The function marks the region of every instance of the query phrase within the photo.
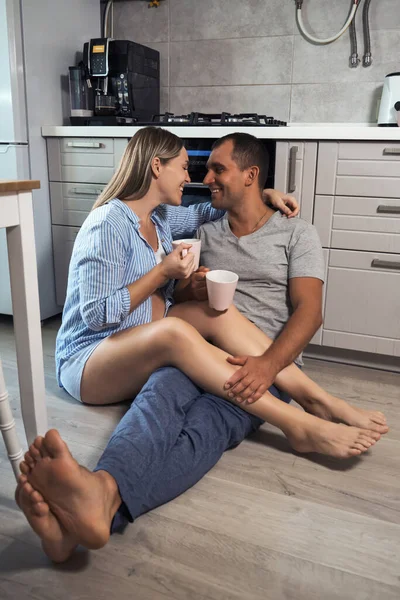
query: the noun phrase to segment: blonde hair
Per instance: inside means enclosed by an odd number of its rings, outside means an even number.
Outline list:
[[[113,176],[94,204],[92,210],[105,204],[114,198],[125,199],[139,199],[146,195],[150,187],[152,179],[152,162],[155,157],[159,158],[162,164],[166,164],[170,160],[178,156],[183,146],[182,140],[171,132],[158,127],[146,127],[138,131],[130,140],[117,169]]]

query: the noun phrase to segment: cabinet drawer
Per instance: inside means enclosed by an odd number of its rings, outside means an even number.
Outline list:
[[[358,250],[400,253],[400,200],[373,198],[364,198],[329,196],[316,196],[315,200],[314,223],[318,231],[323,246],[327,247]]]
[[[400,142],[378,142],[321,142],[319,146],[318,171],[316,190],[318,194],[341,195],[396,198],[400,198]]]
[[[128,142],[128,139],[90,138],[48,138],[47,143],[49,174],[49,180],[53,182],[71,182],[84,183],[105,184],[109,182],[117,167]]]
[[[99,185],[63,183],[53,182],[50,185],[50,191],[52,222],[55,225],[67,225],[80,227],[91,210],[94,203],[105,186]]]
[[[400,262],[399,257],[388,254],[381,254],[354,252],[344,252],[331,250],[329,259],[324,324],[324,330],[326,330],[400,340]]]
[[[79,230],[79,227],[66,227],[54,225],[52,227],[53,246],[56,290],[56,298],[57,304],[61,306],[64,305],[65,301],[67,286],[69,265],[75,240]]]
[[[110,154],[114,153],[114,138],[60,138],[60,150],[62,153],[81,154],[94,154],[92,155]]]
[[[340,142],[339,145],[338,156],[339,160],[343,159],[350,160],[386,161],[398,161],[400,164],[400,142],[388,141],[390,142]]]

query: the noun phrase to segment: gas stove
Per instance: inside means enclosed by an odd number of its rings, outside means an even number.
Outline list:
[[[184,115],[176,115],[170,112],[154,116],[152,124],[165,124],[187,126],[241,126],[270,127],[287,126],[286,122],[274,119],[265,115],[259,115],[255,113],[247,113],[233,114],[225,112],[215,114],[194,112]]]
[[[154,125],[191,126],[198,127],[203,126],[259,127],[279,127],[288,125],[285,121],[281,121],[265,115],[261,115],[254,113],[247,113],[233,114],[226,112],[212,114],[208,113],[192,112],[188,114],[178,115],[168,112],[162,114],[154,115],[151,121],[144,121],[134,117],[106,116],[78,117],[71,117],[71,125],[77,125],[106,126],[124,125],[143,126]]]

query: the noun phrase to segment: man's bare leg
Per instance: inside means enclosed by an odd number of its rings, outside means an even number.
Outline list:
[[[100,549],[108,542],[112,520],[121,503],[118,487],[113,477],[105,471],[99,471],[92,473],[78,464],[72,456],[66,444],[55,430],[50,430],[45,437],[36,438],[20,467],[22,472],[16,492],[16,500],[36,534],[41,538],[44,551],[54,562],[63,562],[68,559],[78,544],[90,549]]]

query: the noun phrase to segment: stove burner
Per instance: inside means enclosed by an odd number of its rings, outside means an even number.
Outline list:
[[[227,112],[223,112],[219,114],[212,114],[193,112],[186,115],[175,115],[169,112],[153,116],[153,123],[177,125],[196,126],[228,126],[233,124],[243,126],[266,126],[270,127],[287,126],[286,122],[274,119],[265,115],[259,115],[255,113],[251,113],[231,114]]]

